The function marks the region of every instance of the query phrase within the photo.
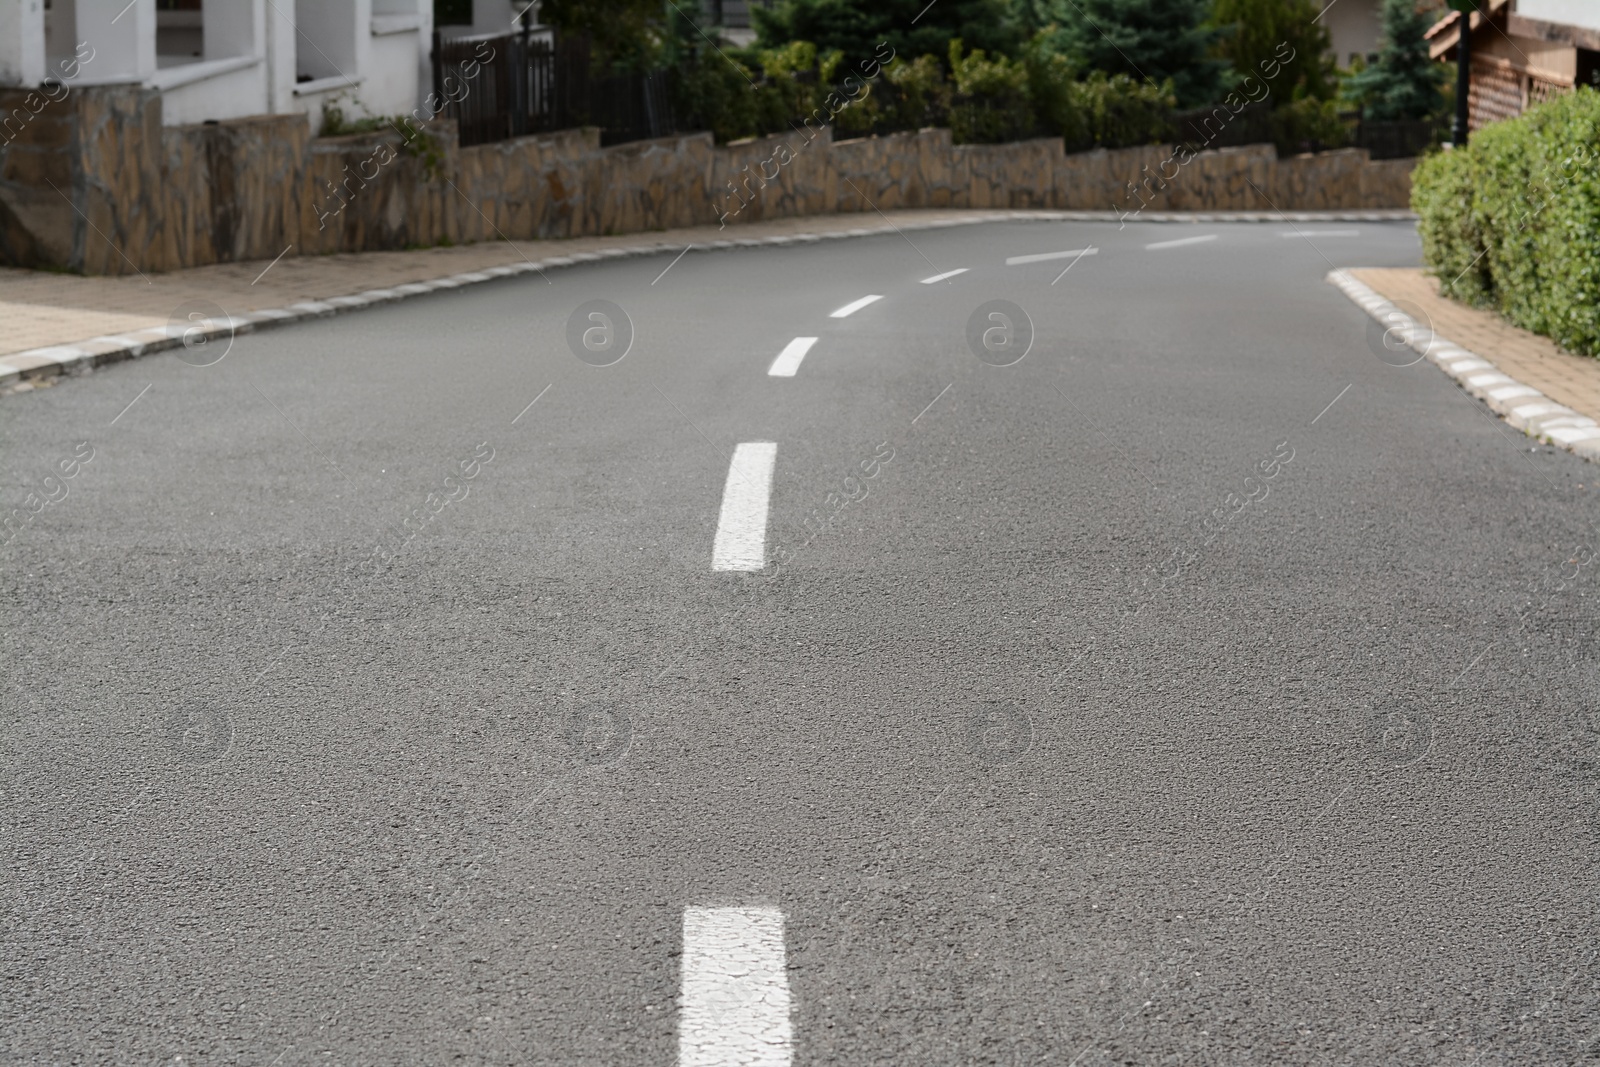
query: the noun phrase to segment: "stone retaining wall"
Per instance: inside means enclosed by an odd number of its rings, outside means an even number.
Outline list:
[[[718,147],[706,133],[601,148],[596,129],[567,131],[460,149],[448,120],[430,125],[444,158],[433,173],[391,133],[312,139],[304,116],[264,116],[197,126],[162,127],[160,95],[135,88],[80,88],[54,104],[24,90],[0,90],[0,263],[108,274],[154,271],[291,254],[369,251],[439,243],[612,234],[813,214],[917,208],[1047,208],[1081,210],[1293,210],[1403,208],[1408,206],[1411,160],[1372,162],[1358,149],[1280,160],[1267,144],[1182,157],[1161,146],[1065,155],[1059,138],[1002,145],[954,145],[944,128],[835,143],[828,130],[764,138]]]

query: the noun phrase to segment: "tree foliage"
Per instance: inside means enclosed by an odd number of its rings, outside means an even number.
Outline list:
[[[771,48],[795,40],[809,40],[823,50],[836,49],[845,54],[847,65],[854,65],[885,43],[901,56],[945,55],[952,39],[960,38],[972,47],[1005,56],[1015,55],[1022,44],[1022,35],[1008,0],[939,0],[931,5],[925,0],[781,0],[773,9],[752,8],[760,47]]]
[[[647,70],[658,61],[667,30],[667,20],[674,9],[662,0],[542,0],[539,7],[539,20],[567,34],[587,34],[592,42],[592,59],[600,73],[611,67]],[[699,23],[701,18],[696,0],[675,0],[686,15]]]
[[[1444,102],[1440,87],[1448,75],[1443,66],[1430,58],[1424,35],[1432,20],[1431,15],[1419,9],[1415,0],[1385,0],[1383,11],[1383,32],[1377,61],[1347,79],[1344,91],[1346,99],[1362,106],[1368,119],[1378,121],[1419,120],[1440,113]]]
[[[1194,106],[1215,101],[1221,95],[1223,62],[1211,55],[1221,32],[1209,24],[1210,0],[1017,0],[1025,28],[1044,30],[1050,48],[1063,54],[1080,70],[1129,75],[1157,86],[1170,81],[1181,106]]]
[[[1212,21],[1222,30],[1217,51],[1232,66],[1228,82],[1262,71],[1267,60],[1279,59],[1280,73],[1270,83],[1274,102],[1283,103],[1308,97],[1318,100],[1331,100],[1337,90],[1337,75],[1328,32],[1318,20],[1322,9],[1314,0],[1216,0]],[[1294,58],[1282,62],[1282,46],[1288,44]]]

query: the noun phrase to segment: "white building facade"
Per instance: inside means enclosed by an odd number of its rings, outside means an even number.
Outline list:
[[[0,86],[35,87],[52,80],[77,85],[132,84],[161,92],[164,125],[183,125],[255,115],[305,113],[317,132],[325,104],[338,104],[349,118],[411,113],[431,90],[432,1],[415,0],[0,0]]]

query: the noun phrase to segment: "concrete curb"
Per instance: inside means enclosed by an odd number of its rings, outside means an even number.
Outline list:
[[[1417,321],[1368,286],[1339,269],[1327,274],[1326,278],[1377,321],[1405,341],[1408,346],[1439,367],[1471,395],[1480,400],[1512,426],[1537,439],[1561,447],[1591,461],[1600,462],[1600,428],[1594,419],[1556,402],[1538,390],[1503,374],[1493,362],[1450,341]]]
[[[486,282],[499,278],[566,267],[613,258],[652,255],[681,251],[681,245],[656,242],[559,256],[356,293],[297,303],[285,308],[260,310],[201,325],[153,327],[118,335],[106,335],[71,344],[32,349],[0,358],[0,394],[18,391],[16,386],[39,379],[86,374],[98,367],[148,355],[197,341],[224,338],[307,319],[324,317],[438,291]],[[801,243],[1010,221],[1165,222],[1204,223],[1230,222],[1411,221],[1417,216],[1401,209],[1350,212],[1252,212],[1120,214],[1114,211],[1008,211],[833,231],[718,240],[690,247],[697,252]]]

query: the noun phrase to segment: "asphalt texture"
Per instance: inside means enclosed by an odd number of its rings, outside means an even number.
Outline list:
[[[213,366],[180,349],[0,401],[6,509],[66,489],[0,548],[4,681],[0,1062],[11,1064],[660,1064],[674,1062],[683,909],[725,903],[783,909],[797,1064],[1563,1064],[1600,1062],[1595,569],[1597,467],[1512,432],[1428,363],[1397,369],[1374,354],[1366,315],[1323,278],[1332,267],[1415,265],[1420,247],[1409,224],[1105,224],[1028,222],[684,256],[588,263],[237,338]],[[714,572],[710,556],[731,452],[748,441],[777,442],[765,572]],[[613,301],[632,324],[627,356],[604,368],[574,358],[567,319],[589,300]],[[991,299],[1022,308],[1033,343],[1014,366],[976,358],[968,318]],[[819,337],[794,378],[769,377],[770,362],[794,336]],[[1008,267],[1005,258],[1092,247],[1096,254]],[[841,320],[828,313],[868,293],[885,298]]]

